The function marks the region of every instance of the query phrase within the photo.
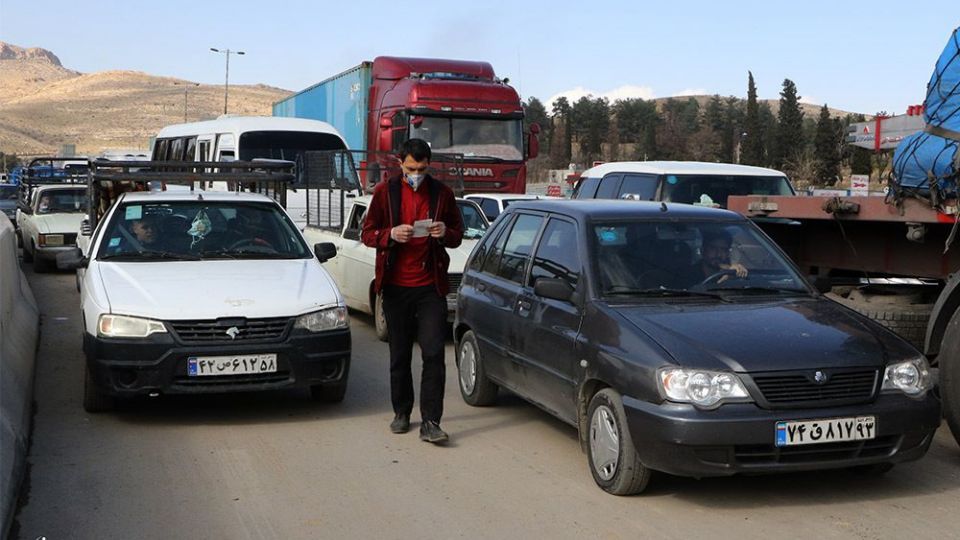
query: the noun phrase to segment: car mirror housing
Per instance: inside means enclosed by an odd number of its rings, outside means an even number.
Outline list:
[[[81,248],[75,248],[64,252],[56,254],[56,263],[59,270],[73,270],[81,268],[86,268],[88,264],[88,259],[84,257]]]
[[[574,289],[565,280],[552,278],[538,278],[535,283],[534,288],[534,293],[539,296],[552,299],[569,302],[573,299]]]
[[[337,252],[336,246],[332,243],[328,242],[314,244],[314,252],[316,256],[321,263],[331,259],[336,256]]]

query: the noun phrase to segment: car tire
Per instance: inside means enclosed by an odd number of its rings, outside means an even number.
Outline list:
[[[34,273],[47,273],[51,271],[54,267],[54,262],[44,258],[40,257],[34,257],[33,266],[34,264]]]
[[[489,379],[486,374],[475,335],[473,331],[467,331],[461,338],[456,351],[456,357],[458,372],[458,384],[463,399],[467,404],[478,407],[491,405],[495,402],[498,392],[498,385]]]
[[[310,386],[311,398],[315,401],[325,403],[339,403],[344,400],[348,384],[344,381],[336,384],[316,385]]]
[[[97,386],[88,367],[84,367],[84,372],[83,407],[86,412],[91,413],[97,413],[111,411],[115,406],[115,402],[113,397],[100,390]]]
[[[615,390],[607,388],[596,393],[591,400],[588,409],[588,439],[587,443],[588,461],[591,472],[597,485],[609,493],[616,495],[632,495],[642,492],[648,484],[652,472],[641,463],[628,428],[621,397]]]
[[[377,339],[383,342],[387,342],[389,338],[389,331],[383,309],[383,299],[382,294],[376,294],[374,302],[374,308],[375,330]]]
[[[939,361],[941,393],[943,402],[943,414],[957,443],[960,444],[960,309],[952,317],[944,332],[939,355]]]
[[[28,263],[33,262],[34,258],[33,251],[29,249],[26,243],[23,243],[22,250],[22,256],[23,262]],[[31,247],[33,246],[32,241],[30,243]]]

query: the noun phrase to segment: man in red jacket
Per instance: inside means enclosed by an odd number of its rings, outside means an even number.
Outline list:
[[[399,154],[403,173],[376,186],[362,229],[361,239],[365,245],[376,248],[375,291],[383,295],[383,309],[389,333],[391,396],[395,416],[389,427],[393,433],[404,433],[409,430],[414,398],[411,364],[414,339],[420,344],[423,362],[420,395],[420,440],[436,443],[447,442],[448,436],[440,427],[445,386],[444,342],[447,328],[447,311],[446,296],[449,291],[447,272],[449,257],[445,249],[460,246],[463,234],[462,218],[451,189],[427,174],[431,157],[430,146],[423,139],[409,139],[402,145]]]

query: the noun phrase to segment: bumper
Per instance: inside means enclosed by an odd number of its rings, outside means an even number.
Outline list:
[[[772,411],[758,408],[755,404],[728,404],[711,411],[701,411],[689,405],[668,403],[654,404],[624,396],[623,403],[629,428],[643,464],[652,469],[678,475],[699,477],[731,475],[741,473],[766,473],[838,468],[887,462],[892,463],[919,459],[925,454],[940,423],[941,405],[932,391],[919,400],[896,394],[883,394],[874,403],[840,407]],[[841,442],[782,447],[775,446],[775,424],[779,421],[823,419],[874,415],[876,419],[876,439],[864,441]]]
[[[76,245],[70,244],[71,245],[55,246],[47,246],[43,247],[39,246],[35,246],[34,257],[36,258],[40,258],[45,260],[56,261],[57,254],[70,251],[76,248]]]
[[[350,330],[337,330],[316,335],[293,335],[282,341],[269,343],[221,342],[214,344],[185,344],[177,342],[169,335],[157,335],[141,340],[99,338],[88,334],[84,334],[84,349],[91,374],[98,387],[110,395],[128,397],[156,392],[174,394],[216,393],[268,390],[319,385],[339,386],[347,383],[351,350]],[[259,354],[277,353],[277,371],[272,373],[219,376],[189,376],[187,366],[189,357]]]

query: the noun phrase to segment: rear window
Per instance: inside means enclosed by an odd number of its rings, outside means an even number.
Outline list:
[[[729,195],[795,195],[785,176],[710,175],[668,175],[664,176],[662,191],[662,201],[725,208]]]

